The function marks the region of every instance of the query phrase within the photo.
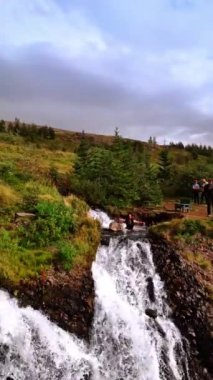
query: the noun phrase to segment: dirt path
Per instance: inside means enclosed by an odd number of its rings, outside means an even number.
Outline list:
[[[207,207],[205,204],[197,205],[192,204],[191,210],[188,212],[182,213],[183,216],[187,218],[187,217],[199,219],[203,219],[207,218]],[[175,202],[174,200],[164,201],[164,206],[165,210],[170,211],[174,211],[174,206]]]

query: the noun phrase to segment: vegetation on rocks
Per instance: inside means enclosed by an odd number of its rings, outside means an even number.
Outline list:
[[[195,241],[195,239],[205,236],[211,238],[213,237],[213,220],[205,220],[191,219],[185,218],[183,219],[176,219],[168,222],[164,222],[154,226],[150,227],[150,232],[156,235],[167,238],[168,240],[175,241],[180,241],[186,242]]]
[[[87,265],[88,260],[94,257],[100,238],[100,227],[98,222],[94,221],[87,217],[87,212],[83,217],[78,215],[78,207],[74,208],[67,206],[63,203],[52,203],[48,201],[42,201],[35,205],[34,211],[36,216],[31,219],[20,218],[13,222],[10,218],[0,229],[0,257],[1,279],[17,282],[21,279],[40,276],[42,272],[46,271],[52,267],[59,266],[66,270],[70,270],[76,264]],[[1,218],[3,221],[3,214]]]
[[[94,256],[100,237],[100,225],[87,217],[89,206],[82,200],[73,195],[66,197],[60,194],[50,175],[52,169],[53,160],[55,160],[57,175],[62,176],[71,172],[73,154],[58,151],[54,152],[43,147],[38,148],[33,144],[25,145],[16,135],[12,143],[7,141],[3,138],[0,142],[1,147],[0,180],[0,274],[2,285],[6,282],[16,283],[23,279],[37,277],[51,268],[61,267],[62,269],[69,270],[79,263],[84,266]],[[16,217],[20,211],[25,213],[25,217]],[[83,235],[81,229],[85,230]]]
[[[212,255],[213,249],[213,220],[205,220],[191,219],[185,218],[187,219],[176,219],[171,221],[158,224],[149,228],[150,235],[155,237],[160,238],[174,245],[179,253],[187,263],[195,268],[196,274],[207,290],[211,300],[213,297],[213,290],[211,285],[213,278],[213,259]]]

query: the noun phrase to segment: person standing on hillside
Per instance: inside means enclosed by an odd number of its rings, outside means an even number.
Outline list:
[[[207,195],[209,184],[210,183],[206,180],[204,184],[204,192],[203,190],[205,202],[207,205]]]
[[[213,213],[213,180],[211,179],[205,187],[206,200],[207,206],[207,216],[211,216]]]
[[[206,179],[204,179],[206,178],[202,179],[200,187],[201,196],[200,197],[200,201],[201,205],[205,201],[206,204],[205,190],[205,187],[208,183]]]
[[[197,180],[194,180],[194,183],[192,187],[193,191],[193,196],[194,202],[195,204],[199,204],[199,192],[200,188],[199,184]]]

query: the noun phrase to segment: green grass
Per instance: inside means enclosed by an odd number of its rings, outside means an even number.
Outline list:
[[[75,197],[69,197],[59,202],[40,201],[37,205],[37,209],[38,215],[31,220],[19,220],[17,224],[9,218],[5,218],[1,215],[0,224],[0,279],[9,281],[13,283],[17,283],[22,279],[37,277],[43,272],[56,265],[65,270],[70,270],[76,265],[84,266],[90,264],[96,252],[100,239],[100,226],[98,222],[88,217],[87,216],[88,207],[83,201],[79,200]]]
[[[213,228],[212,221],[208,220],[182,219],[178,219],[158,224],[149,228],[150,233],[168,240],[169,241],[176,243],[180,253],[184,258],[187,261],[192,264],[198,265],[200,268],[206,272],[212,272],[212,263],[200,250],[204,245],[208,248],[211,241],[213,232]]]
[[[193,240],[197,237],[204,236],[211,239],[213,232],[213,225],[211,220],[187,219],[175,219],[171,221],[158,224],[149,228],[149,231],[155,235],[163,237],[169,240],[176,240],[189,241]]]
[[[73,266],[77,265],[84,266],[90,264],[92,259],[94,259],[97,248],[100,241],[100,234],[101,234],[99,222],[92,219],[89,217],[85,216],[81,217],[75,234],[69,239],[60,241],[58,245],[58,253],[57,258],[60,263],[65,270],[70,270]]]
[[[18,248],[15,252],[2,249],[0,249],[0,263],[1,273],[0,278],[14,283],[18,283],[21,279],[34,278],[39,276],[43,270],[49,269],[53,258],[52,253],[47,250],[27,250],[22,248]]]
[[[6,184],[0,182],[0,207],[3,208],[13,207],[21,201],[21,196],[10,186]]]
[[[50,172],[62,175],[70,175],[76,155],[68,149],[72,141],[63,141],[67,149],[63,149],[63,144],[56,141],[48,142],[26,143],[22,137],[8,134],[0,133],[0,266],[0,278],[16,283],[20,280],[39,276],[43,270],[47,270],[57,263],[62,265],[63,269],[69,270],[75,265],[86,265],[89,259],[95,254],[100,238],[100,229],[94,221],[87,221],[87,213],[89,208],[87,204],[73,195],[62,197],[51,181]],[[29,221],[15,221],[15,215],[17,211],[36,212],[36,218]],[[71,215],[73,223],[66,224]]]
[[[211,261],[205,258],[202,253],[198,252],[197,252],[186,251],[182,252],[182,255],[188,262],[196,264],[202,269],[205,271],[210,272],[212,271],[212,265]]]
[[[25,210],[32,210],[39,201],[60,202],[64,201],[62,197],[59,193],[55,186],[52,185],[46,181],[46,184],[44,181],[40,180],[32,180],[25,183],[22,188],[23,206]]]
[[[37,250],[39,249],[32,250],[26,249],[20,246],[15,231],[8,231],[1,227],[0,232],[0,265],[1,273],[0,278],[11,281],[15,283],[22,279],[32,277],[36,277],[45,269],[49,267],[52,263],[53,256],[52,252],[47,249]]]
[[[49,149],[42,146],[39,149],[35,144],[22,142],[19,138],[19,136],[13,136],[13,144],[9,142],[2,141],[2,137],[0,133],[0,162],[8,166],[13,166],[17,171],[22,172],[27,172],[34,178],[43,177],[45,179],[51,167],[55,167],[59,173],[63,174],[68,173],[72,170],[73,165],[75,158],[75,154],[72,152],[66,152],[59,150],[55,149],[54,151]]]

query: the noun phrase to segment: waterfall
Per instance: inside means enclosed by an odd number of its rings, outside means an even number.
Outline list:
[[[20,308],[15,300],[10,298],[5,292],[0,291],[0,379],[7,380],[79,380],[87,379],[83,375],[93,372],[95,377],[98,361],[89,352],[88,347],[74,336],[64,331],[48,320],[45,316],[29,307],[25,308]]]
[[[108,215],[104,212],[101,210],[94,210],[90,209],[89,212],[89,216],[94,219],[97,219],[100,223],[103,229],[104,228],[108,228],[112,219],[110,219]]]
[[[170,310],[166,302],[166,294],[163,288],[163,284],[155,270],[149,243],[141,241],[134,242],[125,237],[111,240],[109,247],[99,247],[96,260],[93,264],[92,270],[95,283],[96,301],[94,324],[91,344],[93,355],[99,359],[100,371],[104,379],[119,380],[123,379],[128,380],[178,380],[187,379],[187,364],[180,333],[169,317]],[[156,318],[151,318],[145,312],[154,313]]]
[[[95,286],[95,310],[91,341],[87,344],[68,333],[49,321],[43,314],[30,308],[20,308],[15,300],[10,298],[5,292],[0,291],[0,379],[27,380],[174,380],[188,379],[187,363],[180,333],[170,318],[170,310],[166,301],[166,294],[159,276],[156,272],[149,243],[142,240],[132,241],[128,235],[111,239],[109,246],[100,246],[97,252],[96,259],[92,266],[92,270]]]

